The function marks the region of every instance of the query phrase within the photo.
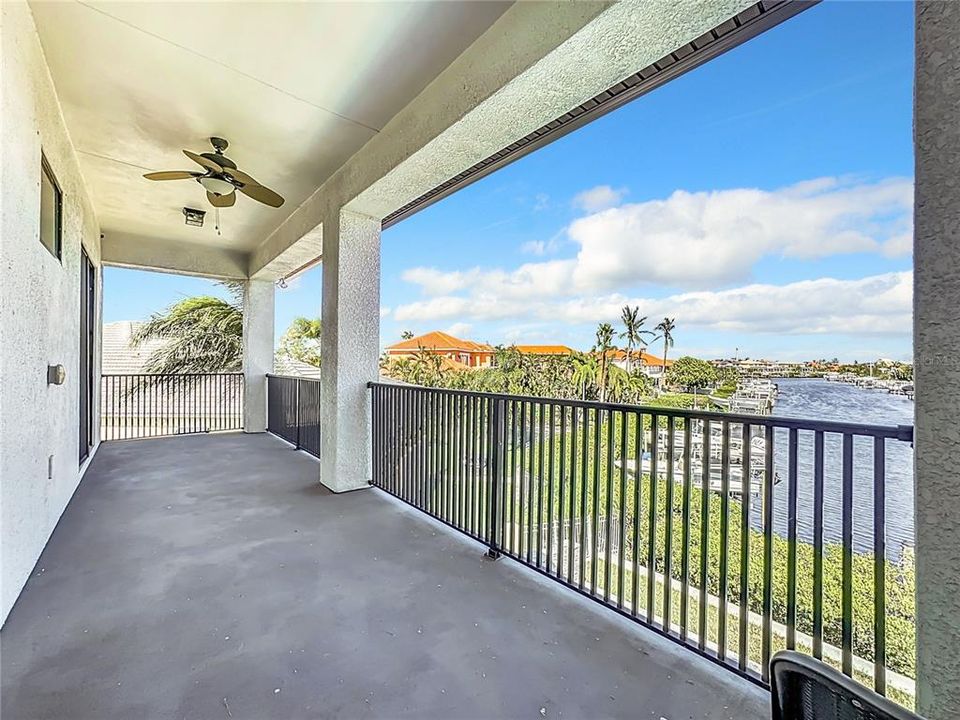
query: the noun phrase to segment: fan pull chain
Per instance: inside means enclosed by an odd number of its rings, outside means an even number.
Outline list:
[[[220,211],[219,207],[215,207],[215,228],[217,232],[218,236],[222,236],[220,229]]]

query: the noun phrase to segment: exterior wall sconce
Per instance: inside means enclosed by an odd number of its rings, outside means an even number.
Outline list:
[[[47,372],[47,381],[49,385],[64,385],[66,374],[63,365],[59,364],[55,365],[48,365]]]

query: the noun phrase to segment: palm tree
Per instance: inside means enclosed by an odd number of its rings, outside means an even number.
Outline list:
[[[624,332],[620,333],[619,337],[626,339],[626,369],[628,373],[632,370],[632,352],[634,347],[640,345],[647,346],[643,336],[655,334],[653,332],[641,329],[647,319],[647,316],[639,317],[639,307],[624,306],[621,317],[624,327]]]
[[[622,402],[631,385],[631,376],[624,370],[612,364],[607,370],[607,377],[606,388],[612,401],[617,402]]]
[[[164,344],[150,355],[144,365],[147,372],[163,374],[238,371],[242,366],[242,300],[243,284],[238,282],[221,283],[230,291],[231,300],[210,296],[198,296],[186,298],[171,306],[163,313],[155,314],[135,332],[131,343],[135,346],[152,339],[165,340]]]
[[[414,336],[413,332],[409,330],[406,330],[401,333],[401,338],[404,340],[412,339]]]
[[[604,402],[606,398],[607,367],[608,359],[608,353],[612,346],[612,342],[614,335],[614,330],[611,324],[607,323],[601,323],[598,327],[596,335],[596,342],[595,349],[600,355],[600,401]]]
[[[578,354],[573,358],[574,368],[571,378],[574,384],[580,387],[582,400],[586,400],[586,387],[596,383],[597,375],[597,363],[596,358],[590,355],[582,354]]]
[[[654,329],[660,332],[659,337],[663,339],[664,344],[663,355],[663,365],[662,372],[666,374],[666,367],[668,348],[674,346],[674,340],[672,334],[675,329],[675,324],[674,319],[666,317]]]

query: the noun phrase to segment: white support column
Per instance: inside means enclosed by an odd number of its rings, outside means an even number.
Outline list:
[[[266,394],[266,373],[272,372],[274,355],[274,311],[275,289],[273,280],[246,280],[243,303],[243,370],[245,383],[244,396],[244,432],[257,433],[265,431],[267,419]]]
[[[957,475],[960,467],[960,202],[960,3],[921,0],[916,6],[915,151],[914,332],[916,400],[915,452],[916,592],[918,712],[930,720],[956,719],[960,702],[960,484]]]
[[[321,483],[337,493],[367,486],[370,476],[370,427],[367,383],[378,377],[381,220],[341,210],[330,214],[323,222],[321,377]]]

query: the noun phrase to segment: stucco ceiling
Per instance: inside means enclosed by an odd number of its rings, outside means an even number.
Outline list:
[[[504,12],[507,2],[439,2],[305,3],[122,3],[36,2],[31,5],[45,53],[103,232],[225,247],[250,251]],[[210,151],[209,136],[225,137],[231,144],[226,154],[242,169],[287,198],[282,209],[269,208],[239,194],[235,207],[221,210],[221,235],[214,230],[213,213],[199,184],[191,181],[150,182],[142,177],[144,172],[173,169],[196,170],[180,150]],[[182,213],[184,205],[209,211],[204,228],[186,227]]]

